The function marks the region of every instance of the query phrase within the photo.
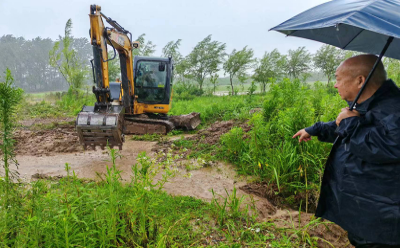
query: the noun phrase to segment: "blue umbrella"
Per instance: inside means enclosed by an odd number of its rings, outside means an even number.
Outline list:
[[[297,15],[277,26],[271,29],[285,34],[289,36],[293,36],[305,38],[318,41],[338,47],[345,50],[350,50],[375,54],[381,54],[378,59],[353,103],[351,107],[352,110],[363,90],[367,84],[377,65],[384,55],[391,58],[400,59],[400,0],[335,0],[317,6]]]

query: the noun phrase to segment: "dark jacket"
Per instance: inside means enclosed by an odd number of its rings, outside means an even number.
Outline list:
[[[379,88],[373,96],[356,107],[361,116],[343,119],[338,128],[335,121],[326,123],[319,122],[305,129],[309,134],[315,136],[321,141],[334,143],[326,165],[321,187],[321,193],[316,212],[316,216],[324,218],[334,222],[350,233],[372,242],[393,245],[400,245],[400,89],[389,79]]]

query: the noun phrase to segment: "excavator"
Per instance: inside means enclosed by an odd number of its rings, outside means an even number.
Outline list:
[[[102,13],[100,5],[90,5],[90,39],[94,57],[91,61],[94,81],[93,92],[96,98],[95,106],[83,106],[82,110],[78,115],[76,121],[76,129],[81,144],[85,149],[89,146],[94,148],[98,146],[104,149],[107,145],[111,147],[117,146],[120,150],[124,141],[124,136],[128,134],[165,134],[174,129],[194,130],[200,123],[200,114],[195,112],[187,115],[175,116],[168,116],[172,100],[172,84],[174,64],[171,57],[167,58],[132,56],[133,49],[138,49],[140,45],[138,41],[132,42],[132,34],[116,22]],[[121,80],[112,83],[109,78],[108,62],[116,57],[117,52],[119,56]],[[109,58],[107,45],[112,47],[114,55]],[[106,27],[103,22],[104,18],[111,27]]]

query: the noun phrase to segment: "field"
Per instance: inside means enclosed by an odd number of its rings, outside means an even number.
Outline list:
[[[83,150],[74,129],[75,116],[83,104],[93,104],[94,97],[83,92],[68,92],[57,99],[35,102],[26,97],[18,107],[19,124],[14,134],[16,142],[15,151],[19,167],[11,166],[11,171],[16,173],[11,186],[0,180],[0,211],[0,221],[5,224],[0,226],[0,245],[6,247],[351,247],[347,240],[346,233],[338,226],[313,216],[317,200],[321,175],[330,147],[315,140],[301,145],[291,138],[295,131],[319,121],[334,119],[343,103],[337,95],[322,84],[304,85],[297,81],[284,80],[277,85],[271,85],[268,94],[228,96],[203,96],[188,100],[175,100],[170,114],[177,115],[195,111],[201,113],[202,124],[196,132],[174,131],[166,136],[156,135],[133,136],[127,137],[122,151],[112,150]]]

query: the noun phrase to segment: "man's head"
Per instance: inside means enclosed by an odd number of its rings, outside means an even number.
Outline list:
[[[349,101],[353,101],[364,83],[368,75],[376,61],[378,57],[374,55],[359,55],[354,57],[353,57],[346,60],[340,64],[336,71],[336,83],[333,87],[337,88],[340,95],[343,100]],[[383,83],[387,78],[386,72],[384,68],[383,63],[380,61],[371,79],[367,86],[363,95],[367,96],[364,100],[368,99]],[[368,96],[368,91],[370,95]]]

